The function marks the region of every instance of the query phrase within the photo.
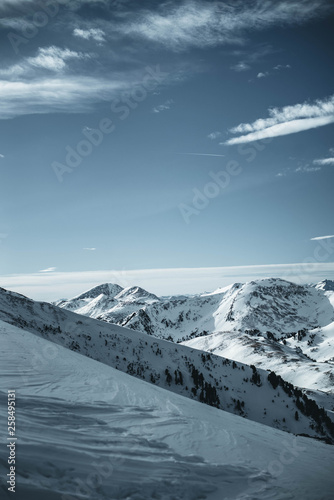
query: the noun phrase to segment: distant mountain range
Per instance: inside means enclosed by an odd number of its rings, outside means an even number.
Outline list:
[[[334,309],[327,292],[334,291],[334,282],[326,280],[316,285],[298,285],[279,279],[262,279],[243,284],[237,283],[210,293],[190,296],[177,296],[161,298],[139,287],[134,287],[122,289],[119,285],[111,284],[100,285],[72,299],[57,301],[54,305],[97,319],[135,329],[158,337],[172,340],[177,342],[219,331],[236,331],[243,332],[257,330],[262,333],[270,332],[277,336],[288,336],[302,329],[309,330],[325,326],[334,320]]]
[[[246,363],[252,363],[265,369],[274,370],[292,383],[312,390],[333,391],[334,377],[332,369],[334,360],[334,281],[325,280],[315,285],[299,285],[280,279],[271,278],[252,281],[244,284],[237,283],[210,293],[188,296],[158,297],[138,287],[122,288],[117,285],[105,284],[94,288],[72,299],[59,301],[55,305],[83,315],[143,332],[158,338],[180,343]]]

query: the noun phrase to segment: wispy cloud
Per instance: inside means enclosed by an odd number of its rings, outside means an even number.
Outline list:
[[[321,170],[321,167],[316,167],[308,165],[310,164],[305,164],[307,165],[297,167],[295,170],[296,173],[303,173],[316,172]]]
[[[273,70],[278,71],[286,69],[291,69],[291,66],[289,64],[281,65],[283,64],[280,64],[276,65],[273,69]]]
[[[316,165],[326,166],[329,165],[334,165],[334,158],[326,158],[324,159],[317,159],[312,162]]]
[[[22,59],[20,62],[5,68],[0,68],[0,78],[6,78],[10,80],[16,80],[20,77],[25,77],[32,78],[35,73],[36,69],[41,69],[59,73],[65,69],[67,65],[67,61],[75,59],[81,59],[82,60],[90,57],[89,54],[85,54],[67,49],[68,48],[63,49],[55,46],[49,46],[51,47],[39,48],[35,56]]]
[[[214,140],[220,138],[222,135],[222,133],[218,131],[216,131],[211,133],[207,136],[207,137],[212,140]]]
[[[280,64],[273,67],[272,70],[263,71],[258,73],[257,76],[258,79],[264,78],[270,76],[271,76],[279,71],[281,71],[285,69],[291,69],[291,67],[289,64],[285,65],[282,65]]]
[[[218,2],[207,3],[194,1],[181,2],[177,7],[174,3],[164,3],[155,11],[145,11],[139,12],[135,21],[118,26],[118,29],[127,34],[142,37],[154,42],[162,44],[176,50],[184,50],[191,46],[204,47],[220,44],[240,43],[244,42],[245,32],[252,30],[261,30],[273,25],[290,25],[304,22],[321,14],[331,7],[323,0],[288,0],[274,1],[274,0],[246,2],[238,0],[232,3]]]
[[[6,157],[2,154],[0,154],[0,158],[4,158]]]
[[[101,29],[97,28],[85,29],[74,28],[73,35],[77,37],[82,38],[86,40],[92,39],[98,42],[105,42],[105,32]]]
[[[257,46],[251,49],[246,49],[233,51],[232,54],[239,57],[242,56],[242,60],[235,64],[231,66],[231,69],[237,72],[242,72],[250,70],[254,66],[252,65],[258,64],[266,58],[267,56],[276,52],[272,46],[268,44]]]
[[[247,63],[243,61],[241,61],[236,64],[231,66],[231,69],[237,72],[243,72],[248,70],[251,69],[251,66]]]
[[[286,167],[280,172],[276,174],[276,177],[285,177],[289,175],[296,174],[305,174],[317,172],[321,170],[321,166],[313,166],[308,163],[304,164],[300,163],[297,167],[297,168]]]
[[[168,100],[164,102],[164,103],[154,107],[152,110],[155,113],[159,113],[170,109],[172,104],[175,102],[171,99]]]
[[[0,109],[0,119],[6,119],[21,115],[36,113],[63,112],[86,112],[91,110],[94,104],[103,100],[114,98],[120,90],[127,88],[131,83],[125,79],[121,80],[84,76],[68,76],[61,78],[46,78],[23,81],[16,81],[10,82],[0,79],[0,92],[1,96]]]
[[[86,247],[84,248],[83,249],[83,250],[88,251],[94,251],[97,249],[94,247]]]
[[[328,239],[333,238],[334,238],[334,235],[330,235],[326,236],[322,236],[316,237],[311,238],[311,241],[320,240]]]
[[[306,103],[280,108],[273,108],[269,110],[269,118],[259,119],[251,123],[243,123],[231,129],[229,132],[239,134],[246,134],[229,140],[224,143],[227,145],[232,145],[251,142],[261,139],[287,135],[319,127],[334,123],[334,95],[324,100],[318,100],[313,104]]]
[[[51,267],[38,271],[41,273],[50,273],[56,271],[57,268],[55,267]]]

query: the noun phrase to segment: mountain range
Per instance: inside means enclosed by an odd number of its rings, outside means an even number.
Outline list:
[[[334,360],[334,281],[325,280],[315,285],[299,285],[280,279],[273,279],[255,280],[244,284],[236,283],[210,293],[186,296],[158,297],[138,287],[122,288],[117,285],[106,284],[98,286],[72,299],[59,301],[55,305],[74,312],[148,334],[158,338],[175,342],[230,358],[236,361],[255,365],[278,373],[291,383],[313,390],[319,390],[328,393],[332,393],[334,379],[332,367]]]

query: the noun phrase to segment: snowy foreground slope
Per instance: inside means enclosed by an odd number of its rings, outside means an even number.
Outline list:
[[[35,302],[21,295],[0,289],[0,320],[27,330],[56,344],[63,346],[141,379],[184,396],[264,424],[289,432],[322,438],[332,443],[334,439],[334,425],[331,419],[332,413],[328,413],[316,404],[315,399],[327,410],[332,410],[333,400],[321,401],[313,395],[311,399],[299,389],[272,374],[258,369],[181,345],[155,338],[145,334],[75,314],[47,303]],[[38,352],[34,361],[38,363]]]
[[[332,466],[334,459],[334,447],[303,437],[297,437],[190,400],[134,378],[110,367],[64,348],[7,323],[0,322],[1,347],[0,354],[1,405],[0,416],[2,423],[6,420],[7,388],[17,389],[17,491],[15,495],[7,493],[3,483],[0,488],[0,497],[21,500],[81,500],[85,498],[97,500],[205,500],[331,500],[334,486]],[[3,442],[0,451],[0,469],[2,479],[7,472],[7,456]]]
[[[277,372],[291,383],[313,390],[321,390],[329,393],[333,391],[334,383],[333,365],[334,359],[334,281],[325,280],[315,285],[306,285],[302,286],[279,279],[261,279],[244,284],[237,283],[212,293],[190,296],[177,296],[166,298],[159,298],[138,287],[123,289],[117,285],[108,284],[100,285],[72,299],[56,302],[60,307],[84,315],[137,330],[160,338],[178,342],[183,341],[186,345]]]

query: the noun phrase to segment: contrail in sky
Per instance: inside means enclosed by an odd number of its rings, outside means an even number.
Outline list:
[[[222,157],[226,156],[225,155],[215,154],[199,153],[178,153],[176,154],[184,155],[188,155],[205,156]]]

